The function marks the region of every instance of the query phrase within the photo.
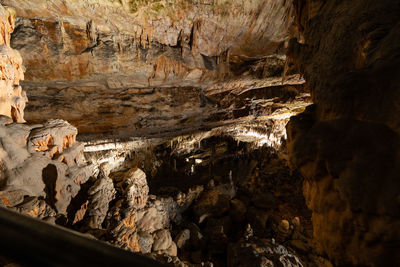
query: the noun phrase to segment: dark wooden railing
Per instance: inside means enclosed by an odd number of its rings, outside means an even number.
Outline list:
[[[79,233],[34,219],[0,207],[0,256],[8,259],[12,259],[24,266],[109,266],[156,267],[166,266],[149,258],[120,249],[104,242],[89,238]]]

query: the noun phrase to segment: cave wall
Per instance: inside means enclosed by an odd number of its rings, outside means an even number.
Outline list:
[[[310,90],[314,105],[308,107],[305,112],[292,118],[287,126],[288,136],[288,151],[292,167],[299,169],[305,178],[303,191],[308,206],[313,212],[312,218],[315,238],[321,251],[329,256],[339,267],[348,264],[367,266],[394,266],[400,264],[398,249],[400,245],[400,182],[399,178],[400,164],[400,120],[398,115],[400,110],[399,64],[400,60],[400,6],[398,2],[386,0],[380,1],[363,0],[357,1],[301,1],[295,1],[299,38],[292,40],[288,54],[293,60],[304,75],[306,80],[305,86]]]
[[[20,51],[27,70],[24,86],[31,101],[26,111],[26,118],[29,122],[38,123],[49,118],[59,118],[67,120],[77,126],[80,133],[98,133],[109,131],[116,135],[125,132],[133,132],[143,128],[157,130],[153,125],[160,125],[161,131],[169,127],[184,127],[183,121],[198,125],[207,120],[207,115],[212,113],[216,104],[202,99],[200,104],[199,96],[208,95],[207,91],[221,81],[247,76],[249,80],[243,89],[247,89],[267,77],[280,80],[285,64],[285,54],[288,38],[288,30],[293,23],[291,2],[286,0],[250,1],[238,1],[205,0],[199,1],[175,0],[166,1],[138,0],[115,1],[105,0],[62,1],[58,0],[2,0],[1,4],[13,7],[17,12],[16,26],[11,41],[12,46]],[[218,84],[218,88],[229,89],[232,85]],[[165,102],[165,109],[156,108]],[[181,111],[193,107],[189,113]],[[265,83],[258,87],[266,87]]]

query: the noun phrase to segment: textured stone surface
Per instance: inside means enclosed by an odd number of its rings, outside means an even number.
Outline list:
[[[194,204],[193,211],[195,215],[196,215],[200,222],[202,221],[207,217],[211,215],[221,215],[226,212],[230,209],[230,200],[234,197],[236,193],[234,185],[231,183],[227,184],[222,184],[215,187],[210,190],[203,193],[200,197],[198,201]]]
[[[168,229],[173,221],[186,209],[183,202],[181,206],[171,197],[166,198],[154,196],[154,194],[150,199],[148,194],[149,190],[145,173],[141,170],[137,168],[131,168],[129,171],[117,172],[111,175],[116,187],[118,199],[108,213],[111,218],[106,219],[107,230],[111,233],[111,242],[119,247],[136,252],[149,253],[153,252],[173,256],[177,256],[177,246],[172,240],[171,234]],[[95,218],[104,218],[97,215]],[[91,188],[97,188],[96,184]],[[106,201],[102,198],[102,202]],[[109,194],[109,191],[104,194]]]
[[[146,174],[141,170],[137,168],[132,168],[126,172],[122,173],[116,177],[113,178],[117,181],[117,186],[125,197],[128,203],[129,207],[136,209],[142,208],[146,205],[149,191],[146,178]]]
[[[81,205],[81,209],[67,211],[72,199],[77,196],[82,184],[86,183],[93,172],[92,166],[86,162],[83,156],[84,145],[76,141],[77,129],[65,121],[61,120],[49,120],[40,125],[17,124],[24,121],[24,110],[27,99],[25,93],[18,84],[24,77],[21,57],[17,51],[10,48],[10,34],[14,30],[15,12],[12,8],[0,6],[0,55],[1,74],[0,95],[2,123],[0,125],[0,203],[21,213],[54,222],[56,215],[75,217],[74,222],[83,218],[86,205]]]
[[[352,2],[331,0],[324,3],[320,1],[296,1],[298,27],[303,38],[298,39],[300,43],[294,43],[289,53],[302,71],[307,81],[306,86],[310,88],[315,105],[308,107],[306,112],[291,119],[288,125],[288,150],[291,164],[299,170],[305,178],[303,190],[307,205],[313,212],[312,219],[315,238],[321,251],[325,253],[338,265],[350,264],[375,266],[400,265],[398,250],[400,246],[399,218],[400,206],[399,198],[400,186],[398,177],[400,162],[400,131],[399,108],[400,94],[398,65],[400,61],[399,46],[400,29],[399,22],[400,6],[392,1],[378,1],[363,0]]]
[[[127,74],[146,85],[159,81],[178,78],[197,80],[209,70],[216,71],[216,65],[223,69],[225,63],[255,59],[275,53],[286,39],[291,20],[289,13],[291,7],[288,1],[259,1],[245,2],[236,0],[228,1],[211,1],[195,2],[175,0],[167,1],[151,1],[137,2],[137,9],[132,9],[127,2],[100,0],[67,1],[55,0],[46,1],[6,0],[2,4],[14,7],[20,17],[13,40],[14,46],[21,51],[28,67],[27,78],[35,81],[52,80],[74,80],[91,77],[100,74],[120,73]],[[116,84],[119,80],[111,79]],[[222,57],[219,60],[211,57]]]
[[[181,249],[182,248],[185,246],[190,239],[190,231],[189,229],[185,229],[181,231],[180,231],[175,238],[174,242],[176,243],[177,247]]]
[[[154,237],[153,250],[154,251],[166,250],[167,249],[172,245],[172,239],[171,235],[169,231],[165,229],[163,229],[155,232],[153,236]]]
[[[228,108],[237,97],[241,103],[247,97],[254,97],[248,89],[258,88],[257,99],[272,99],[287,92],[281,78],[285,65],[285,52],[290,28],[293,20],[291,15],[292,9],[290,1],[279,0],[257,1],[187,1],[183,0],[155,1],[124,1],[94,0],[72,1],[51,0],[47,1],[7,0],[1,2],[16,9],[18,15],[16,28],[11,41],[13,47],[21,51],[27,70],[25,88],[30,99],[26,119],[33,123],[41,123],[45,119],[57,117],[66,120],[77,127],[80,133],[96,134],[91,140],[104,136],[125,138],[164,132],[194,131],[203,127],[214,127],[209,123],[224,121],[253,114],[249,107],[241,104],[236,107]],[[303,81],[298,78],[286,80],[284,84],[294,85],[295,91],[302,92],[296,86]],[[269,114],[277,108],[267,104],[258,115]],[[272,85],[278,87],[271,90],[263,90]],[[239,97],[241,91],[248,91]]]
[[[250,266],[270,266],[299,267],[303,266],[298,257],[294,254],[287,250],[284,246],[275,244],[268,240],[262,239],[251,242],[241,241],[237,243],[229,245],[228,250],[228,264],[227,266],[231,267]]]
[[[1,192],[3,204],[7,206],[13,206],[23,199],[23,196],[38,196],[46,197],[46,202],[60,214],[66,214],[67,208],[70,203],[71,199],[77,195],[81,184],[85,183],[92,174],[92,166],[87,164],[83,159],[83,145],[80,150],[68,151],[69,148],[75,145],[75,135],[67,131],[63,132],[65,127],[70,129],[76,133],[76,129],[64,121],[58,120],[51,120],[42,125],[31,126],[18,124],[12,124],[4,126],[0,126],[0,137],[2,144],[0,160],[2,164],[1,177]],[[71,161],[66,162],[63,152],[68,154]]]
[[[152,249],[152,246],[154,242],[153,236],[150,234],[146,232],[139,232],[138,235],[138,239],[141,250],[141,253],[145,254],[147,253],[151,253]]]
[[[92,228],[97,228],[101,229],[105,218],[109,209],[109,204],[115,197],[116,192],[112,179],[108,176],[110,171],[108,163],[103,163],[100,167],[100,172],[94,184],[88,191],[90,202],[88,209],[88,218],[89,216],[88,226]]]
[[[26,94],[22,89],[19,82],[24,79],[24,72],[22,64],[22,59],[18,51],[11,48],[10,44],[11,34],[14,30],[15,14],[16,16],[15,10],[9,7],[4,7],[0,5],[0,28],[1,32],[0,45],[0,88],[0,114],[9,117],[15,122],[25,122],[24,117],[24,113],[25,105],[28,100]]]

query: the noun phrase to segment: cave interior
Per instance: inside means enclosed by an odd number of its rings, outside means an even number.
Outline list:
[[[0,231],[3,236],[0,246],[0,267],[31,266],[109,266],[245,267],[280,266],[284,267],[383,266],[400,266],[400,2],[395,0],[104,0],[0,0]]]

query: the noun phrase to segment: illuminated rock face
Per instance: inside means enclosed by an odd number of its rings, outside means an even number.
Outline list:
[[[49,118],[65,119],[78,128],[80,133],[125,137],[141,131],[146,135],[150,132],[156,132],[174,129],[174,131],[202,126],[207,123],[229,119],[233,116],[226,106],[218,107],[219,103],[210,100],[230,92],[235,87],[244,90],[282,84],[281,76],[285,63],[285,53],[288,37],[288,30],[292,24],[290,1],[279,0],[233,1],[197,1],[172,0],[168,1],[126,1],[96,0],[70,1],[52,0],[48,1],[6,0],[2,4],[11,6],[17,10],[18,17],[15,31],[12,37],[12,46],[22,54],[27,71],[24,86],[30,101],[25,119],[33,123],[40,123]],[[225,79],[233,79],[231,84],[224,83]],[[296,84],[300,81],[291,81],[286,84]]]
[[[83,145],[75,141],[76,133],[76,128],[61,120],[50,120],[43,125],[37,125],[31,126],[13,123],[0,128],[0,136],[2,144],[0,184],[1,184],[1,201],[4,206],[20,209],[17,205],[22,203],[26,197],[41,197],[45,199],[45,204],[59,214],[66,214],[67,210],[72,198],[76,196],[80,189],[80,185],[86,182],[93,173],[93,169],[91,165],[87,164],[83,157]],[[32,213],[39,206],[32,205]],[[26,205],[21,211],[27,210]],[[26,213],[31,214],[28,209]]]
[[[306,112],[291,119],[288,125],[288,150],[291,164],[300,170],[305,179],[303,191],[308,206],[313,212],[312,218],[315,238],[321,251],[325,253],[340,266],[348,264],[375,266],[398,265],[400,261],[398,251],[400,236],[400,204],[399,200],[400,184],[399,178],[400,164],[400,120],[398,114],[400,110],[399,64],[400,60],[399,48],[399,5],[393,5],[392,1],[379,1],[361,0],[350,3],[345,1],[296,1],[299,30],[304,37],[302,43],[294,43],[289,53],[304,73],[315,104],[307,108]]]
[[[24,78],[21,57],[17,51],[10,48],[10,34],[14,30],[15,12],[12,8],[0,6],[0,73],[1,77],[0,88],[0,113],[2,120],[0,127],[0,199],[1,205],[19,210],[20,212],[44,219],[55,216],[56,212],[65,215],[71,199],[77,195],[81,184],[85,183],[93,172],[92,166],[87,164],[83,156],[83,144],[76,142],[77,129],[63,120],[50,120],[41,125],[18,124],[24,121],[24,110],[27,99],[25,94],[18,82]]]
[[[24,79],[24,75],[22,63],[22,59],[18,51],[15,50],[10,47],[11,32],[12,33],[14,29],[15,15],[15,10],[11,8],[0,6],[0,30],[1,32],[0,41],[0,115],[12,118],[10,121],[19,122],[24,122],[24,114],[25,104],[28,100],[26,94],[22,89],[19,82]]]
[[[131,77],[130,81],[139,84],[165,84],[166,80],[183,80],[196,81],[209,70],[213,72],[222,67],[223,61],[236,62],[263,57],[274,54],[286,40],[291,21],[290,12],[291,6],[289,2],[282,0],[253,1],[247,2],[237,0],[227,1],[183,1],[179,0],[163,1],[125,1],[97,0],[69,1],[53,0],[47,1],[7,0],[2,3],[15,8],[19,17],[13,43],[21,52],[27,66],[27,80],[34,81],[65,80],[69,81],[109,74],[125,74]],[[108,79],[108,83],[117,85],[124,80],[118,79]],[[131,6],[136,2],[138,3],[136,9]]]

